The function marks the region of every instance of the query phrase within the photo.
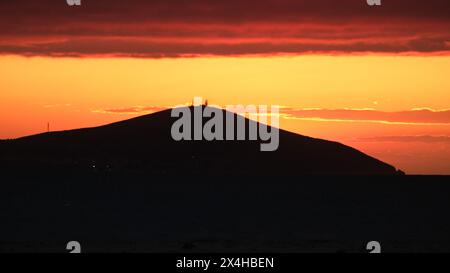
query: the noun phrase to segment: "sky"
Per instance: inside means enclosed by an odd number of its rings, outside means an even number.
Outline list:
[[[0,1],[0,139],[13,138],[46,131],[48,121],[53,131],[100,125],[188,103],[196,96],[207,98],[210,103],[224,106],[228,104],[282,105],[280,127],[305,135],[343,142],[412,174],[450,174],[450,32],[450,1],[385,0],[377,7],[367,5],[366,1],[354,0],[331,1],[276,0],[256,1],[159,0],[153,1],[82,0],[81,7],[68,6],[64,0],[20,1]]]

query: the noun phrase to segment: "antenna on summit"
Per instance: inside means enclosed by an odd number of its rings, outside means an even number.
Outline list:
[[[50,132],[50,122],[47,122],[47,132]]]

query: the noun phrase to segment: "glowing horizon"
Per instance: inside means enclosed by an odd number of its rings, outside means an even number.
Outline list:
[[[165,107],[188,103],[196,96],[207,98],[211,104],[221,105],[234,104],[276,104],[284,107],[280,128],[306,135],[339,141],[357,148],[411,173],[450,173],[449,162],[436,169],[431,161],[426,162],[429,168],[417,168],[417,164],[405,163],[384,151],[384,146],[403,147],[397,154],[422,154],[432,158],[433,150],[437,147],[436,153],[446,152],[450,145],[446,138],[434,138],[441,136],[450,136],[450,116],[448,111],[450,98],[450,79],[445,75],[450,68],[450,57],[444,56],[421,57],[415,56],[342,56],[311,55],[291,57],[232,57],[153,59],[123,58],[61,58],[6,56],[0,57],[0,73],[4,76],[0,84],[1,93],[0,112],[0,139],[17,137],[44,132],[49,121],[53,131],[97,126],[156,111]],[[407,140],[414,140],[414,136],[430,136],[431,142],[421,138],[414,141],[426,145],[415,145]],[[398,137],[387,141],[382,137]],[[441,162],[443,156],[435,156]]]
[[[119,0],[82,1],[81,6],[70,6],[63,0],[23,0],[0,2],[0,104],[0,140],[45,132],[49,122],[51,131],[98,126],[188,102],[198,95],[217,105],[283,105],[281,128],[301,134],[342,142],[387,162],[409,173],[450,174],[450,79],[447,74],[450,69],[450,0],[408,0],[386,1],[380,6],[369,6],[365,0],[262,0],[257,2],[248,0],[208,1],[129,0],[126,4]]]

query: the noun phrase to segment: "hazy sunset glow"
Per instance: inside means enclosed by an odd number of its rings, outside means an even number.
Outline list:
[[[53,58],[5,56],[0,58],[0,72],[3,76],[0,89],[6,91],[1,93],[0,138],[13,138],[45,131],[48,121],[51,125],[51,130],[59,130],[100,125],[155,111],[179,104],[189,103],[194,96],[201,96],[218,105],[237,104],[277,104],[283,106],[281,128],[311,136],[341,141],[410,171],[443,173],[450,172],[449,160],[450,142],[450,111],[446,110],[450,99],[450,79],[445,75],[450,68],[450,57],[384,56],[315,56],[255,58],[223,58],[136,59],[116,58]],[[415,158],[430,158],[426,166],[418,167]],[[428,136],[432,138],[411,138],[415,136]]]
[[[1,2],[0,10],[0,139],[14,138],[46,131],[48,122],[52,131],[101,125],[191,102],[196,95],[205,98],[212,104],[223,106],[229,104],[282,105],[280,125],[283,129],[314,137],[340,141],[387,162],[409,173],[432,174],[450,174],[450,26],[449,1],[395,1],[375,10],[368,7],[364,1],[349,0],[345,1],[261,1],[257,6],[251,1],[176,1],[171,5],[164,1],[130,1],[129,5],[121,1],[83,1],[84,5],[76,8],[68,7],[64,1],[35,1]]]

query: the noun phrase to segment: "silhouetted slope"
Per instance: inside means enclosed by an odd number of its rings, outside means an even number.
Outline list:
[[[345,145],[334,142],[311,138],[280,130],[279,150],[272,152],[260,152],[260,141],[174,141],[170,135],[171,126],[176,119],[170,116],[171,111],[167,110],[99,127],[40,134],[0,143],[0,158],[3,167],[25,169],[59,169],[109,171],[131,171],[159,175],[279,175],[326,174],[398,174],[395,168]]]

